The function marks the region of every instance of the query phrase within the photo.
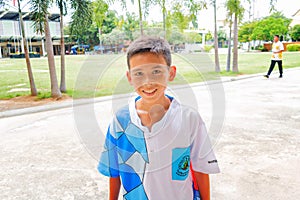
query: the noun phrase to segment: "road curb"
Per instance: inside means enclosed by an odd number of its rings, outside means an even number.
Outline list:
[[[53,104],[38,106],[31,107],[27,108],[17,109],[0,112],[0,119],[10,117],[23,115],[35,113],[48,111],[61,109],[84,105],[92,103],[97,103],[112,100],[112,96],[104,96],[106,97],[101,97],[85,99],[81,99],[64,102],[61,102]],[[188,87],[198,87],[210,85],[215,84],[220,84],[236,81],[259,77],[261,76],[261,77],[266,73],[260,73],[256,74],[248,75],[243,75],[236,77],[223,77],[223,80],[215,80],[211,81],[194,83],[188,85],[180,85],[172,87],[172,90],[181,89]],[[118,94],[120,95],[116,95],[118,99],[120,99],[127,98],[131,96],[130,94]],[[293,68],[285,69],[285,72],[288,71],[300,70],[300,67],[296,67],[298,68]],[[277,72],[272,73],[275,74],[279,72]]]

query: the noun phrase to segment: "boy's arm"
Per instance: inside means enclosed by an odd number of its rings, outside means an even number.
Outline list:
[[[210,185],[209,176],[208,174],[200,173],[202,172],[193,171],[195,179],[196,182],[200,193],[201,200],[210,200]]]
[[[278,54],[283,52],[285,50],[280,50],[278,51],[272,53]]]
[[[109,179],[109,200],[118,200],[119,193],[121,184],[120,179],[120,177],[112,178],[111,176]]]

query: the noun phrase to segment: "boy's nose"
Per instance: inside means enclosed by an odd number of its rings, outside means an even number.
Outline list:
[[[153,76],[152,76],[148,74],[144,77],[143,84],[152,84],[154,81]]]

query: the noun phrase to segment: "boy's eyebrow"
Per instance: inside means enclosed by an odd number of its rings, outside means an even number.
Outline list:
[[[142,70],[139,68],[134,68],[136,69],[130,69],[131,72],[134,72]]]
[[[162,68],[166,65],[157,64],[159,65],[156,65],[152,68]]]
[[[152,70],[153,69],[161,68],[165,67],[170,68],[166,65],[158,64],[153,64]],[[140,67],[132,69],[129,70],[132,72],[134,72],[143,70],[142,66],[147,66],[145,65],[143,65]]]

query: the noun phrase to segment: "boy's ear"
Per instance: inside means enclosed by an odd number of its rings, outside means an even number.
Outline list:
[[[176,75],[176,67],[175,66],[171,66],[169,70],[169,81],[173,81]]]
[[[132,79],[129,71],[127,71],[126,74],[127,79],[130,84],[131,86],[132,84]]]

